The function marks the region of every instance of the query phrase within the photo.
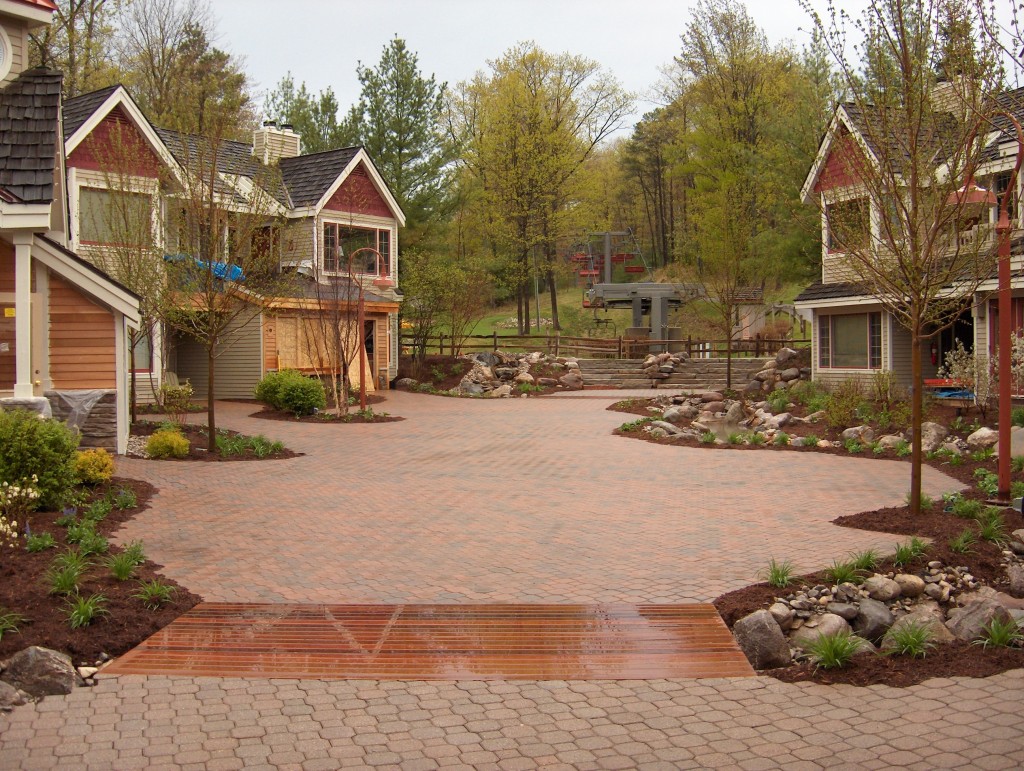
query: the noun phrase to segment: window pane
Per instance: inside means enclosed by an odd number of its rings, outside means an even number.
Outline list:
[[[386,230],[379,230],[379,242],[378,249],[383,259],[381,275],[386,276],[390,275],[390,231]]]
[[[149,337],[144,335],[138,339],[134,347],[134,369],[137,370],[147,371],[151,370],[151,346]]]
[[[882,364],[881,321],[881,313],[869,313],[869,351],[870,359],[869,366],[872,368],[881,368]]]
[[[827,206],[828,233],[828,248],[833,251],[845,251],[864,247],[868,244],[869,236],[869,202],[865,199],[855,199],[831,204]]]
[[[823,316],[819,318],[819,366],[826,368],[831,367],[830,324],[831,316]]]
[[[868,364],[868,341],[867,314],[832,316],[832,366],[838,368],[866,368]]]
[[[330,271],[337,271],[337,226],[333,224],[324,224],[324,254],[323,261],[324,269]]]
[[[343,270],[348,270],[347,261],[349,256],[364,247],[377,248],[377,232],[373,230],[347,227],[339,227],[339,238],[341,245],[342,255],[346,261]],[[357,256],[352,265],[352,272],[357,273],[364,273],[377,274],[377,258],[373,252],[363,252]]]
[[[151,243],[153,234],[152,213],[152,197],[139,193],[118,192],[92,188],[79,188],[80,241],[88,243],[130,245],[147,245]]]

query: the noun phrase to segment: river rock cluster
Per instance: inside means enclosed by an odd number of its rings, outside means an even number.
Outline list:
[[[583,390],[583,380],[577,359],[573,357],[556,356],[539,352],[521,353],[511,353],[500,351],[475,353],[458,357],[472,365],[459,384],[447,393],[457,396],[484,396],[494,398],[529,395],[518,387],[522,385],[560,388],[566,390]],[[540,365],[547,372],[565,371],[559,377],[535,376],[530,370]],[[410,378],[403,378],[397,385],[408,388],[417,388],[418,382]]]
[[[733,628],[735,639],[756,669],[771,669],[808,659],[810,646],[822,636],[846,632],[859,639],[863,648],[884,651],[892,647],[892,631],[914,624],[926,627],[935,643],[957,640],[972,641],[979,639],[985,626],[995,619],[1024,623],[1024,601],[984,585],[973,576],[967,566],[949,566],[933,560],[919,573],[877,573],[860,583],[821,584],[777,597],[769,608],[756,611],[737,621]],[[1024,529],[1014,532],[1014,539],[1024,540]]]

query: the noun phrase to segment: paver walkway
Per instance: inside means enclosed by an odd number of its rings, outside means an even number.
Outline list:
[[[910,478],[906,463],[825,455],[670,447],[613,436],[610,430],[631,418],[603,409],[618,396],[609,391],[605,398],[459,400],[391,392],[384,409],[408,419],[391,424],[328,426],[252,420],[253,405],[226,403],[219,406],[221,423],[246,432],[264,434],[308,455],[288,461],[204,464],[119,461],[119,474],[148,478],[161,490],[152,507],[119,532],[120,540],[144,539],[148,556],[165,566],[165,572],[211,602],[404,602],[643,603],[704,602],[754,581],[771,557],[791,559],[800,568],[817,568],[858,548],[891,548],[897,537],[837,528],[829,523],[835,516],[903,502]],[[934,496],[956,487],[956,482],[927,468],[924,487]]]
[[[748,582],[772,555],[794,559],[800,567],[818,567],[856,547],[891,546],[894,537],[838,529],[827,523],[838,514],[901,502],[908,479],[905,464],[801,454],[686,450],[615,438],[607,432],[624,420],[593,398],[478,402],[392,394],[386,408],[411,420],[380,426],[296,426],[247,420],[245,405],[224,405],[225,424],[281,439],[310,455],[292,461],[254,464],[121,464],[120,473],[153,477],[162,494],[121,537],[146,539],[147,551],[175,577],[210,600],[336,602],[652,602],[701,601]],[[713,680],[449,682],[316,681],[125,676],[101,677],[98,686],[0,715],[0,768],[332,768],[347,767],[527,769],[532,768],[1018,768],[1024,753],[1024,733],[1019,712],[1024,670],[980,680],[933,680],[908,689],[787,685],[766,677]],[[953,483],[930,471],[925,486],[934,495]]]

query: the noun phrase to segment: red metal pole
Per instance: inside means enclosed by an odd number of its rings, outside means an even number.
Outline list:
[[[367,374],[366,369],[366,342],[364,312],[364,299],[362,283],[360,282],[358,303],[357,320],[359,331],[360,359],[360,409],[365,412],[367,405],[366,378]]]
[[[1000,215],[996,230],[998,242],[998,264],[999,362],[999,412],[998,431],[999,439],[997,499],[1002,502],[1010,502],[1011,474],[1011,426],[1012,396],[1011,381],[1012,311],[1010,267],[1011,230],[1008,217],[1006,202],[1011,194],[1009,190],[1004,195],[1004,203],[1000,208]]]

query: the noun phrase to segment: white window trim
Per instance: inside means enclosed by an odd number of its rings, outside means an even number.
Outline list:
[[[106,246],[95,244],[82,244],[81,237],[80,201],[82,188],[119,192],[125,192],[149,195],[152,199],[151,212],[151,223],[155,237],[154,244],[161,250],[164,244],[164,236],[161,215],[162,208],[159,193],[159,181],[153,178],[133,175],[125,178],[125,186],[111,187],[109,176],[101,172],[71,168],[68,172],[69,204],[71,212],[72,235],[71,244],[72,251],[102,251]]]
[[[3,26],[0,26],[0,48],[2,48],[5,54],[2,62],[0,62],[0,81],[6,78],[11,72],[13,65],[13,47],[9,36]]]
[[[389,253],[386,257],[389,271],[381,277],[394,279],[397,267],[397,227],[393,219],[366,215],[356,216],[345,215],[339,216],[329,216],[321,215],[318,220],[315,236],[316,241],[314,252],[318,260],[318,269],[326,275],[347,275],[347,270],[327,270],[324,265],[323,238],[325,225],[331,224],[343,227],[359,228],[370,230],[385,230],[389,232]],[[381,274],[374,274],[364,273],[360,275],[369,281]]]

